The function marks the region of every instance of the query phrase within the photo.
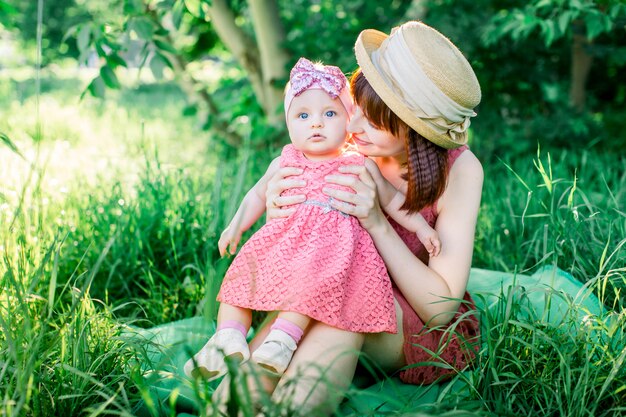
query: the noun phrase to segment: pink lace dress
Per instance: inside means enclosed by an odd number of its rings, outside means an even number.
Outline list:
[[[290,217],[270,220],[247,241],[235,258],[225,276],[218,297],[218,301],[245,308],[267,311],[293,311],[338,328],[355,332],[397,332],[392,286],[383,261],[378,253],[370,236],[361,226],[357,219],[331,208],[328,202],[329,197],[320,190],[327,185],[323,177],[336,172],[342,164],[364,164],[364,157],[357,153],[347,152],[335,159],[326,161],[310,161],[290,144],[283,148],[280,165],[304,168],[302,178],[308,182],[305,190],[307,198]],[[302,189],[286,190],[285,195],[302,193]]]

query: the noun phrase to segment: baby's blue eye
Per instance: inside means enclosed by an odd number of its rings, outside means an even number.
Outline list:
[[[297,118],[298,117],[300,119],[307,119],[309,115],[307,114],[309,113],[302,113],[298,114]]]
[[[327,111],[325,114],[326,117],[332,117],[336,115],[337,113],[335,111],[329,110],[331,111]]]

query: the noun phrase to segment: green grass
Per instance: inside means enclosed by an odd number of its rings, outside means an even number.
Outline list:
[[[105,102],[78,98],[86,80],[83,75],[62,69],[42,73],[42,92],[39,97],[33,89],[32,72],[0,73],[0,132],[6,135],[0,145],[0,392],[2,416],[86,415],[136,415],[144,404],[156,403],[143,374],[151,343],[129,336],[128,325],[147,327],[201,314],[215,315],[215,296],[228,261],[219,259],[215,242],[246,189],[250,187],[273,155],[246,157],[244,152],[223,164],[210,139],[193,117],[183,117],[184,95],[172,84],[131,84],[127,90],[111,93]],[[502,149],[498,157],[484,162],[486,177],[473,266],[529,274],[542,265],[557,265],[591,287],[604,303],[607,314],[589,317],[582,327],[574,311],[561,328],[529,313],[523,293],[503,293],[496,308],[481,312],[487,332],[476,368],[456,378],[472,387],[465,396],[450,395],[422,410],[403,409],[385,415],[512,415],[554,416],[623,415],[626,401],[626,376],[624,339],[626,271],[626,179],[623,156],[592,149],[578,151],[554,149],[528,154]],[[208,398],[212,386],[196,386],[197,398]],[[244,394],[237,404],[251,414]],[[474,138],[476,153],[480,156],[480,138]]]

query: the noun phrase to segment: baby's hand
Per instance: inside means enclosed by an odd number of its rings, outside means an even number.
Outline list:
[[[227,255],[234,255],[241,237],[241,233],[235,228],[231,228],[229,225],[222,233],[218,242],[219,251],[221,256]]]
[[[435,257],[440,253],[441,247],[441,242],[439,238],[438,232],[432,227],[422,228],[416,232],[419,239],[424,246],[428,253],[430,257]]]

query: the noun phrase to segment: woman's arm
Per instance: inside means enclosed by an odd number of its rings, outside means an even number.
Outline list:
[[[456,161],[450,171],[447,188],[438,203],[439,216],[435,227],[441,239],[442,249],[440,254],[426,265],[413,254],[400,238],[386,219],[377,200],[376,184],[365,167],[352,166],[344,168],[343,172],[357,174],[359,178],[335,175],[327,177],[326,181],[351,187],[354,193],[337,190],[327,187],[324,192],[338,200],[332,205],[337,209],[357,217],[370,234],[379,252],[386,264],[390,275],[407,300],[422,320],[432,326],[448,323],[453,317],[465,292],[472,258],[475,228],[481,194],[483,178],[482,166],[471,152],[466,151]]]
[[[406,190],[397,190],[382,174],[376,163],[373,160],[365,158],[365,166],[376,184],[380,204],[384,211],[398,223],[406,229],[416,234],[426,249],[430,256],[437,256],[440,251],[441,245],[438,233],[431,227],[420,213],[409,214],[406,210],[401,209],[406,198]]]
[[[265,211],[266,207],[266,192],[268,183],[280,168],[279,158],[275,158],[270,164],[266,172],[252,188],[248,191],[237,210],[233,218],[227,227],[222,233],[219,240],[218,245],[221,257],[227,253],[234,254],[236,250],[242,234],[252,226],[262,215]]]

